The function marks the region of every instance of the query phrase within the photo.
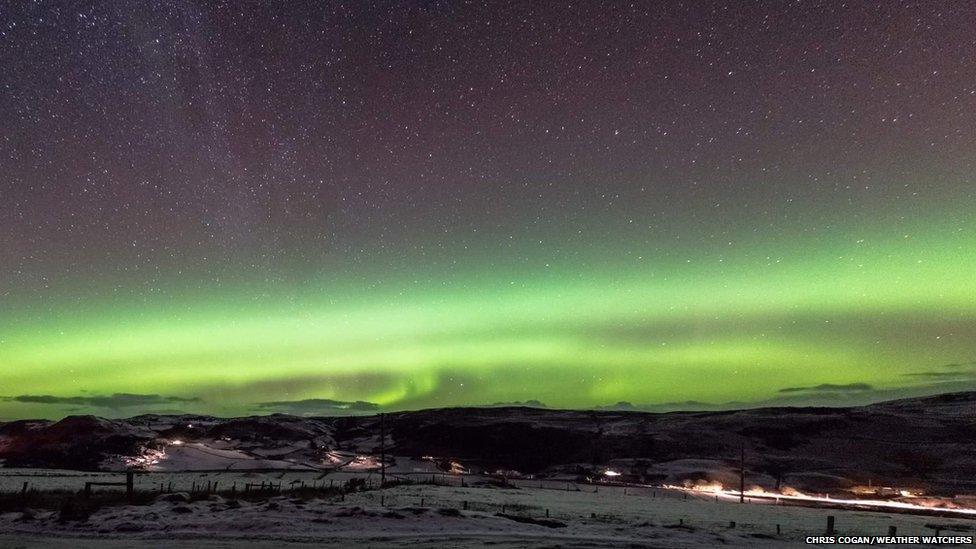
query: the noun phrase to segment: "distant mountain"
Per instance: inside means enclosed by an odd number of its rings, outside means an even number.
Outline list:
[[[867,483],[904,486],[945,493],[974,491],[976,464],[976,391],[899,400],[851,408],[764,408],[732,411],[651,413],[621,410],[587,411],[556,410],[532,407],[486,407],[437,409],[369,416],[311,418],[279,415],[226,419],[203,416],[144,415],[124,420],[108,420],[78,415],[58,421],[19,421],[0,424],[0,458],[7,466],[84,469],[117,468],[123,464],[164,468],[167,454],[175,456],[182,445],[209,456],[206,467],[248,467],[248,460],[273,466],[328,467],[380,451],[380,432],[387,433],[386,454],[405,457],[429,456],[457,460],[472,470],[511,470],[540,475],[565,474],[596,475],[610,466],[643,483],[727,478],[744,448],[751,480],[760,485],[780,484],[810,490],[830,491]],[[183,454],[179,463],[182,468],[197,468],[192,459]]]

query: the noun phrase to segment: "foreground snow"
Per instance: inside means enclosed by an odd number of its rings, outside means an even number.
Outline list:
[[[347,495],[344,501],[323,499],[300,500],[284,495],[261,503],[233,502],[217,496],[188,504],[177,495],[163,496],[148,506],[103,507],[85,523],[58,523],[55,513],[38,511],[28,518],[21,513],[0,514],[0,547],[92,547],[107,548],[136,546],[171,547],[277,547],[287,544],[333,546],[405,547],[409,546],[474,547],[489,543],[502,547],[550,546],[575,547],[708,547],[718,545],[737,547],[800,545],[806,536],[823,534],[827,515],[835,515],[837,532],[847,535],[883,535],[894,525],[900,535],[932,535],[938,527],[944,535],[973,533],[973,521],[892,514],[731,503],[677,492],[601,486],[575,490],[529,487],[518,489],[414,485]]]

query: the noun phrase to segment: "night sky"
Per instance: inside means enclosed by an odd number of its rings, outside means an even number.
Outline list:
[[[969,2],[281,2],[13,2],[0,6],[0,418],[185,411],[232,415],[267,412],[328,413],[535,401],[553,407],[704,407],[704,403],[844,403],[976,387],[976,4]]]

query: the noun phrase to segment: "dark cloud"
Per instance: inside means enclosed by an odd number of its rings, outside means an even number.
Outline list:
[[[971,362],[958,363],[954,363],[948,364],[943,367],[947,368],[954,369],[968,368],[972,368],[976,367],[976,361],[969,361]]]
[[[948,364],[939,369],[904,374],[907,377],[911,377],[920,379],[939,380],[957,380],[976,379],[976,361],[972,362]]]
[[[904,374],[908,377],[937,380],[942,379],[964,379],[976,377],[976,372],[944,371],[930,371],[926,372],[921,372]]]
[[[868,405],[881,402],[951,393],[976,392],[976,375],[965,379],[933,379],[926,383],[892,388],[874,388],[868,384],[858,383],[843,385],[825,384],[803,388],[797,387],[790,391],[781,391],[777,396],[765,400],[748,402],[740,401],[732,401],[716,403],[693,401],[639,404],[622,401],[611,405],[600,406],[594,409],[610,411],[637,411],[662,413],[678,411],[720,411],[772,407],[844,407]]]
[[[871,385],[866,383],[834,384],[826,383],[821,385],[802,387],[791,387],[780,389],[779,393],[817,392],[855,392],[870,391],[875,388]]]
[[[377,412],[380,408],[379,404],[363,401],[343,401],[328,399],[306,399],[293,401],[277,401],[257,403],[254,408],[261,410],[301,415],[324,414],[351,414]]]
[[[189,398],[151,394],[116,393],[108,396],[79,396],[63,397],[48,395],[23,395],[8,397],[4,397],[4,400],[21,403],[70,406],[74,407],[84,406],[113,409],[163,405],[177,403],[188,403],[199,402],[199,398]]]
[[[544,408],[549,408],[546,404],[538,400],[533,399],[531,400],[504,402],[498,402],[483,406],[484,407],[521,407]]]
[[[609,405],[598,406],[594,409],[604,411],[631,411],[642,410],[655,405],[639,406],[635,406],[633,403],[625,401],[620,401],[616,403]]]
[[[686,410],[701,410],[724,409],[730,407],[740,407],[741,403],[736,402],[720,404],[714,404],[691,400],[679,402],[669,402],[658,404],[635,404],[625,401],[621,401],[614,404],[595,407],[596,410],[605,411],[633,411],[656,412],[664,412]]]

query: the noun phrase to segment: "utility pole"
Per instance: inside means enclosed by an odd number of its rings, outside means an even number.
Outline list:
[[[744,503],[744,489],[745,467],[744,462],[745,464],[744,455],[745,450],[743,444],[740,450],[740,491],[740,503]]]
[[[380,417],[381,445],[381,488],[385,486],[385,471],[386,467],[385,458],[386,454],[385,443],[386,438],[385,419],[385,414],[381,412]]]

